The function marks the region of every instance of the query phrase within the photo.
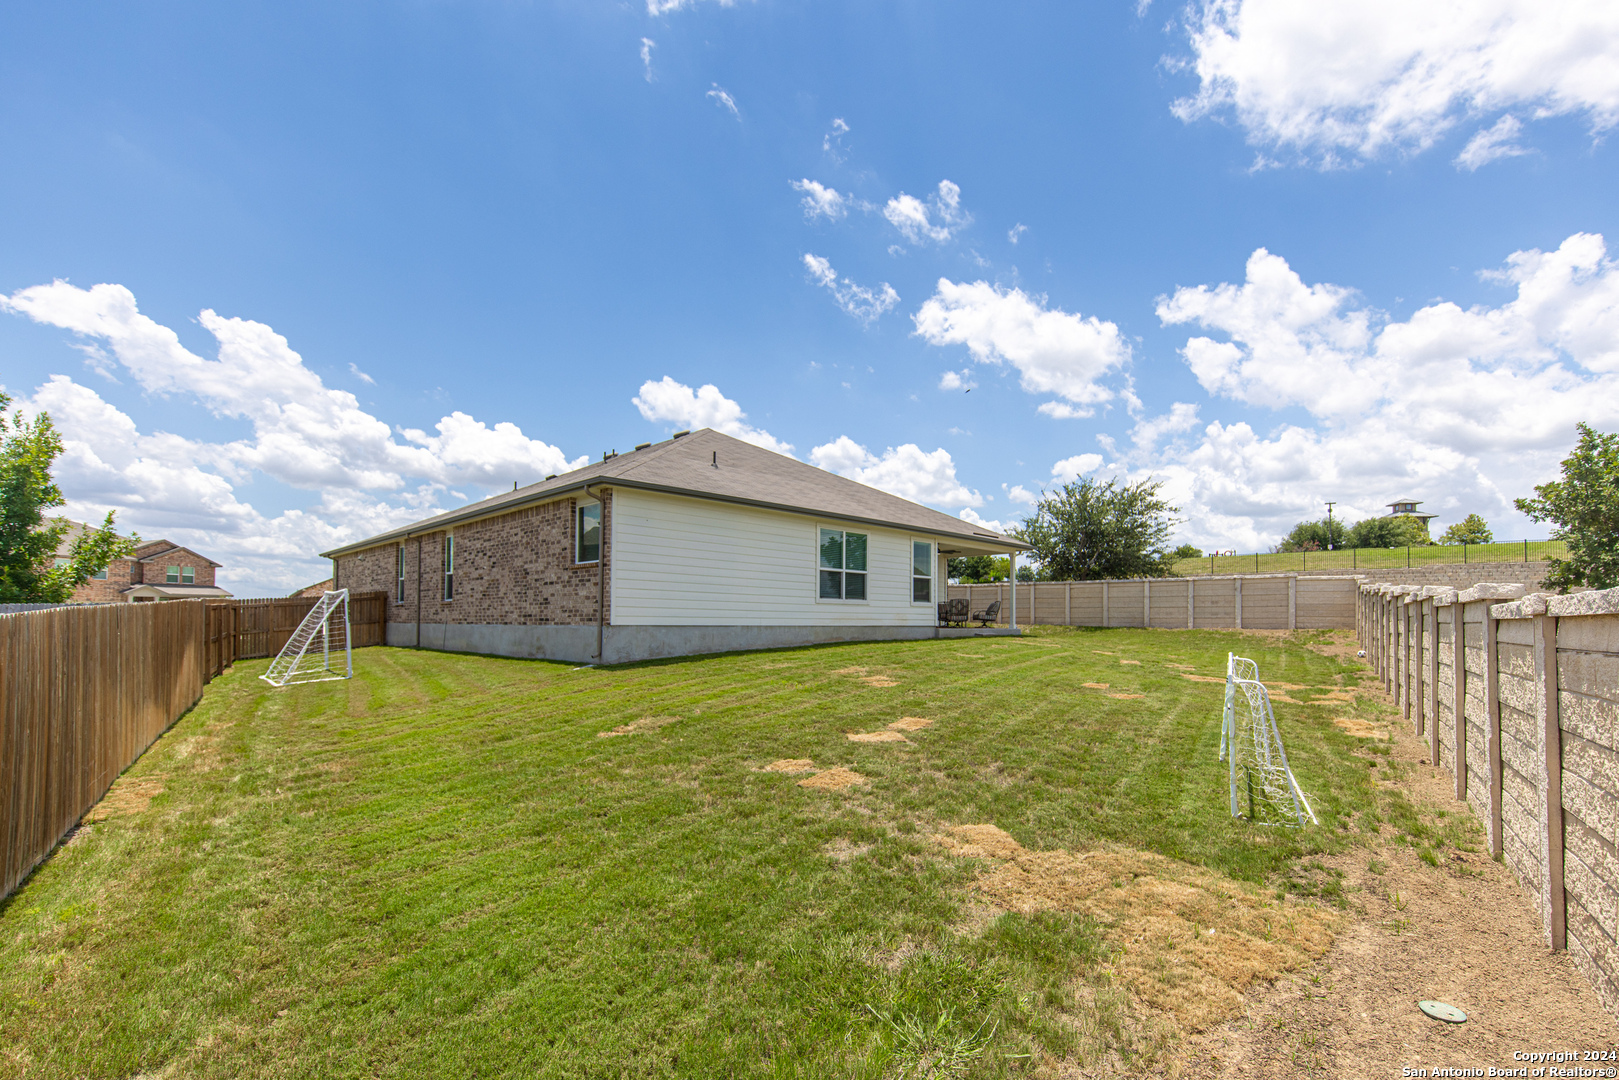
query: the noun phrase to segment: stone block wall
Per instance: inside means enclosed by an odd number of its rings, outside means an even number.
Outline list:
[[[1519,583],[1481,583],[1461,592],[1441,586],[1362,585],[1356,622],[1371,665],[1398,696],[1403,712],[1428,739],[1434,761],[1452,773],[1456,796],[1485,824],[1493,854],[1513,870],[1542,921],[1548,943],[1555,951],[1566,948],[1608,1009],[1619,1016],[1619,808],[1619,589],[1565,596],[1527,595]]]
[[[1350,628],[1355,625],[1357,578],[1347,576],[1304,578],[1291,574],[1259,574],[1212,577],[1021,583],[1017,587],[1018,623],[1108,627],[1298,629]],[[997,599],[1001,601],[1000,622],[1007,623],[1011,612],[1011,587],[1004,583],[987,585],[949,585],[945,599],[967,598],[973,611],[980,611]]]

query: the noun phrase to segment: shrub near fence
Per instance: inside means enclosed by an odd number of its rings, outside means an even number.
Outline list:
[[[314,598],[210,602],[194,600],[131,604],[71,605],[0,616],[0,898],[11,893],[106,792],[114,780],[201,696],[204,685],[237,659],[274,656],[316,602]],[[382,643],[385,594],[377,592],[350,597],[351,638],[355,647]]]

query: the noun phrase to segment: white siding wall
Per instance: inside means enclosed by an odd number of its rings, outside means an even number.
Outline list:
[[[718,502],[615,488],[611,529],[611,622],[615,625],[935,625],[936,604],[911,602],[911,534]],[[868,602],[817,601],[816,561],[818,529],[821,525],[868,534]]]

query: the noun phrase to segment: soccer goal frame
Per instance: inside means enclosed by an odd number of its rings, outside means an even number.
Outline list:
[[[304,618],[266,671],[258,677],[276,687],[305,683],[352,678],[353,670],[349,610],[349,592],[346,588],[324,593]]]
[[[1258,680],[1257,663],[1228,653],[1228,672],[1222,721],[1221,758],[1227,762],[1230,814],[1258,824],[1297,827],[1320,823],[1288,763],[1266,686]]]

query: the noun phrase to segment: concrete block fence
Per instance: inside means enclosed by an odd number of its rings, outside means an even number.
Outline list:
[[[1443,586],[1361,585],[1356,612],[1357,631],[1370,663],[1416,733],[1427,739],[1431,762],[1451,773],[1455,796],[1484,824],[1492,853],[1514,872],[1541,918],[1547,944],[1554,950],[1567,949],[1611,1013],[1619,1016],[1619,698],[1619,588],[1561,596],[1533,593],[1518,583],[1482,583],[1461,591]]]
[[[1356,624],[1356,594],[1362,578],[1347,575],[1332,577],[1291,574],[1246,575],[1095,581],[1018,583],[1015,609],[1019,625],[1038,624],[1107,627],[1297,629],[1353,628]],[[984,585],[949,585],[946,599],[967,598],[974,612],[1000,600],[999,621],[1006,623],[1012,611],[1012,587],[1006,582]]]

